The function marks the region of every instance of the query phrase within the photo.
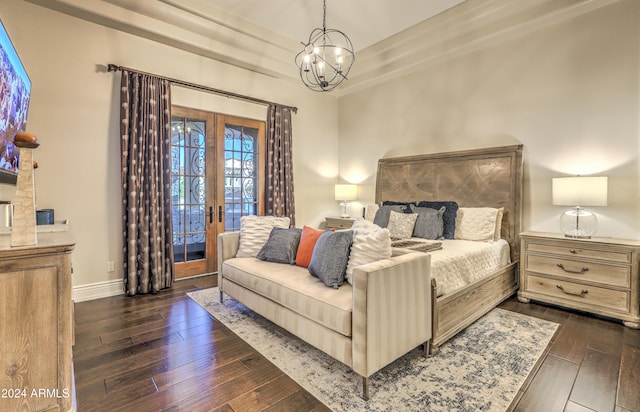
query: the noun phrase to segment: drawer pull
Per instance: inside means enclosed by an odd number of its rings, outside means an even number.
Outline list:
[[[571,249],[569,250],[571,254],[577,254],[577,251],[575,249]]]
[[[559,264],[555,265],[560,268],[564,271],[568,273],[581,274],[585,273],[585,272],[589,271],[589,268],[587,267],[583,267],[582,269],[578,271],[574,270],[566,269],[563,264],[559,263]]]
[[[589,292],[587,291],[589,290],[584,289],[579,292],[572,292],[564,290],[563,286],[561,285],[556,285],[556,287],[566,294],[571,295],[582,297]]]

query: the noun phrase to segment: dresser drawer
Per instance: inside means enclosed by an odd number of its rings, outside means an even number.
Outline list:
[[[528,242],[526,248],[527,252],[533,252],[550,253],[554,254],[574,257],[595,259],[627,264],[631,264],[631,252],[619,251],[609,251],[580,247],[562,246],[551,244]]]
[[[527,276],[526,291],[544,295],[563,301],[570,302],[574,302],[578,305],[570,305],[583,309],[587,307],[592,307],[597,306],[609,309],[625,312],[629,311],[629,293],[625,291],[613,290],[590,285],[585,285],[568,281],[552,279],[533,275]]]
[[[618,266],[598,263],[579,261],[557,257],[547,256],[527,255],[525,261],[525,270],[545,274],[564,277],[565,278],[598,283],[608,286],[630,287],[631,269],[629,266]]]

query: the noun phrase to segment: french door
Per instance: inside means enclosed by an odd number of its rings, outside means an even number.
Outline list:
[[[264,122],[174,106],[172,110],[171,131],[172,201],[173,242],[176,278],[180,278],[216,272],[217,234],[226,231],[239,230],[240,215],[263,214],[262,198],[264,177]]]

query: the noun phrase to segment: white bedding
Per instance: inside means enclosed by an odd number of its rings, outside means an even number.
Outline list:
[[[485,242],[462,240],[441,240],[443,249],[431,252],[431,277],[436,280],[437,288],[437,296],[448,294],[460,289],[476,280],[493,273],[498,269],[504,267],[510,263],[510,252],[508,242],[503,239],[491,242]]]

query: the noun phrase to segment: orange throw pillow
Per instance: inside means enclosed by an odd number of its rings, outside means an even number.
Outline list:
[[[302,232],[296,256],[296,265],[303,267],[308,267],[310,263],[314,247],[319,237],[324,231],[324,230],[315,229],[304,225]]]

